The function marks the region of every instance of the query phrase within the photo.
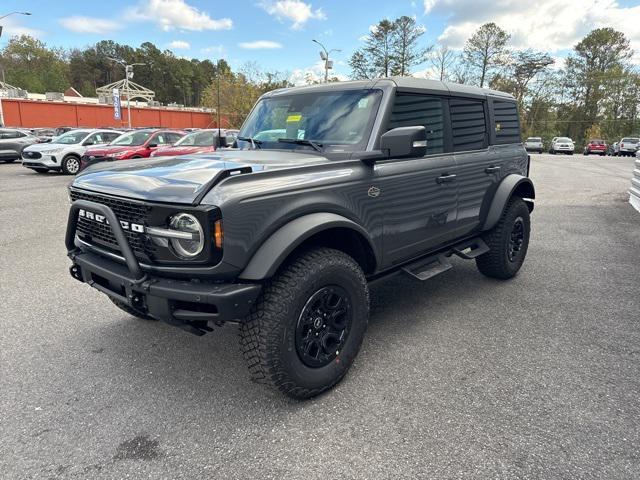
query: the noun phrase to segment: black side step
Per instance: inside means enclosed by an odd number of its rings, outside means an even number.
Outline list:
[[[483,254],[488,252],[490,249],[486,244],[479,236],[475,238],[461,243],[453,246],[451,249],[452,253],[455,254],[461,258],[469,260],[477,257]]]
[[[433,277],[452,268],[448,258],[455,254],[461,258],[469,260],[488,252],[490,249],[480,237],[477,237],[457,244],[437,254],[422,258],[403,267],[402,270],[417,279],[423,281]]]
[[[402,270],[419,280],[424,281],[448,270],[452,268],[452,266],[444,255],[436,255],[419,260],[402,268]]]

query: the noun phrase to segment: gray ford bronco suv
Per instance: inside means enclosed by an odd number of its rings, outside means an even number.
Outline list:
[[[71,275],[108,295],[115,305],[136,318],[162,320],[199,336],[226,322],[239,323],[242,350],[252,376],[295,398],[311,398],[341,381],[358,353],[369,319],[369,282],[402,272],[423,281],[450,268],[451,255],[474,260],[482,274],[503,280],[515,276],[523,263],[528,247],[534,188],[528,176],[529,159],[522,145],[515,98],[501,92],[414,78],[386,78],[276,90],[261,96],[245,122],[233,148],[212,153],[96,165],[77,176],[70,187],[71,204],[66,235]]]

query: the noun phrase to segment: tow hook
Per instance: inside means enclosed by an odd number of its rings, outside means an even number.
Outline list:
[[[83,282],[83,279],[80,267],[78,265],[74,264],[70,267],[69,271],[72,277],[81,282]]]

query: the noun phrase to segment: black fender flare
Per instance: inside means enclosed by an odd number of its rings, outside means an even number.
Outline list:
[[[292,220],[274,232],[260,247],[254,254],[251,259],[238,278],[242,280],[262,280],[273,276],[279,267],[291,252],[305,241],[317,233],[333,228],[347,228],[355,231],[365,238],[375,255],[376,250],[369,236],[364,228],[357,223],[338,214],[326,212],[320,212],[305,215]]]
[[[535,199],[535,189],[531,180],[527,177],[516,174],[510,174],[503,179],[496,190],[482,228],[483,232],[489,230],[495,226],[499,220],[510,198],[515,194],[524,199],[530,211],[533,211],[533,199]]]

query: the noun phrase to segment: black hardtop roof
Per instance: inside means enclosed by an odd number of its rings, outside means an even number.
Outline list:
[[[266,93],[265,97],[282,95],[283,94],[313,92],[352,89],[352,90],[390,87],[394,86],[400,91],[415,93],[422,93],[457,96],[476,97],[488,97],[515,100],[512,95],[495,90],[428,79],[409,77],[390,77],[367,80],[360,80],[337,82],[279,89]]]

